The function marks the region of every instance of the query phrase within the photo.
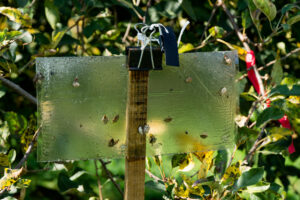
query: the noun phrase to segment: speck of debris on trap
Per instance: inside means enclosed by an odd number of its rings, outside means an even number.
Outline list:
[[[172,121],[173,119],[170,117],[168,117],[163,120],[167,123]]]
[[[204,139],[208,137],[209,136],[205,134],[201,134],[200,137]]]

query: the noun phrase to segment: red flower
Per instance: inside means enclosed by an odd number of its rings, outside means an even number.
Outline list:
[[[253,69],[253,67],[255,64],[255,56],[253,51],[251,50],[247,52],[246,57],[245,59],[248,72],[248,77],[251,82],[253,85],[257,93],[260,94],[260,89],[258,81],[255,73]]]
[[[293,142],[293,138],[292,141],[289,147],[288,148],[289,153],[291,154],[295,152],[295,148]]]

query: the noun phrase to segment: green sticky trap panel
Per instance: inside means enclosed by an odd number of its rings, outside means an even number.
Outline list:
[[[128,76],[128,71],[125,67],[125,56],[115,57],[81,57],[37,58],[37,73],[39,78],[37,86],[39,123],[42,127],[38,142],[38,161],[50,161],[73,160],[103,158],[119,158],[124,157],[126,150],[126,138],[125,123]],[[235,129],[234,117],[236,110],[237,100],[235,83],[237,52],[229,52],[191,53],[180,55],[180,67],[163,66],[163,71],[150,71],[148,101],[148,123],[151,129],[147,135],[147,156],[222,149],[234,145]],[[231,62],[225,62],[229,58]]]

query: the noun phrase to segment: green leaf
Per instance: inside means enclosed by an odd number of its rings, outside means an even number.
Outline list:
[[[253,168],[248,171],[244,172],[239,178],[234,186],[234,190],[236,191],[244,187],[245,187],[256,184],[257,183],[263,178],[264,170],[264,168],[260,167],[262,168]]]
[[[2,153],[0,153],[0,166],[3,166],[8,167],[10,164],[8,156]]]
[[[290,94],[288,95],[293,96],[300,96],[300,85],[293,85],[293,87],[290,91]]]
[[[16,150],[15,149],[11,149],[8,154],[8,158],[11,165],[15,160],[16,156]]]
[[[289,11],[290,10],[295,7],[297,7],[296,4],[286,4],[281,10],[282,15]]]
[[[225,172],[225,171],[227,167],[228,162],[230,158],[230,154],[229,150],[219,150],[217,155],[215,159],[215,173],[219,174],[220,179],[221,178]]]
[[[70,180],[68,176],[65,171],[62,171],[58,176],[58,188],[59,188],[61,192],[67,191],[69,189],[73,188],[77,188],[78,186],[78,184]]]
[[[275,87],[274,87],[269,94],[270,97],[278,95],[291,96],[300,96],[300,85],[293,85],[292,89],[290,90],[287,85],[279,85]]]
[[[271,92],[269,94],[270,98],[272,96],[278,95],[282,95],[289,96],[290,95],[290,91],[288,87],[286,86],[288,85],[277,85],[276,87],[272,88]]]
[[[21,35],[22,33],[19,31],[8,31],[10,32],[3,30],[5,31],[1,31],[0,34],[0,43],[1,43],[6,40],[10,40],[17,36]]]
[[[271,74],[272,80],[273,83],[277,85],[280,85],[281,82],[283,77],[283,71],[280,60],[277,60],[273,66]]]
[[[184,10],[187,14],[188,15],[192,18],[192,20],[196,21],[197,20],[197,16],[194,10],[194,6],[193,8],[191,1],[192,3],[192,1],[185,0],[184,2],[183,0],[181,5]]]
[[[158,191],[159,192],[166,192],[166,188],[163,182],[159,181],[158,182],[154,181],[150,180],[152,181],[147,181],[145,184],[145,186],[148,190],[148,188],[154,190]]]
[[[63,28],[63,29],[58,31],[58,30],[53,31],[52,34],[52,38],[51,49],[55,49],[63,37],[67,31],[68,30],[67,28]]]
[[[251,17],[249,11],[250,10],[244,10],[246,11],[242,12],[242,25],[244,29],[245,29],[251,25]]]
[[[252,102],[257,100],[254,95],[251,94],[247,92],[244,92],[240,94],[240,97],[246,100],[247,101],[248,101]]]
[[[17,188],[25,188],[29,187],[29,186],[31,182],[31,180],[29,179],[19,179],[16,184]]]
[[[25,117],[16,113],[12,112],[6,112],[5,115],[5,120],[7,121],[9,128],[10,132],[13,134],[22,134],[27,127],[28,123]]]
[[[54,1],[52,0],[46,0],[44,4],[45,8],[45,12],[46,18],[53,30],[54,29],[55,31],[56,27],[56,24],[59,20],[59,13],[58,8],[54,5]]]
[[[267,17],[270,20],[268,21],[272,21],[276,16],[276,11],[277,13],[276,6],[269,0],[253,0],[253,2],[257,8],[263,12]]]
[[[172,156],[172,162],[171,160],[172,166],[172,168],[174,168],[181,165],[185,160],[187,160],[188,155],[185,153],[183,154],[176,154]]]
[[[292,25],[300,21],[300,14],[295,16],[294,16],[287,20],[287,24],[290,25]]]
[[[221,27],[217,26],[214,26],[210,28],[209,31],[209,32],[213,37],[218,38],[223,38],[221,37],[225,34],[225,30]]]
[[[0,14],[2,14],[9,18],[10,20],[22,25],[26,27],[30,27],[31,25],[31,19],[28,15],[23,13],[19,10],[15,8],[7,7],[0,7]]]
[[[0,89],[0,98],[2,98],[5,94],[6,92],[4,90]]]
[[[263,126],[266,123],[272,120],[277,120],[283,117],[284,116],[284,112],[280,109],[275,107],[271,107],[267,108],[258,116],[256,126],[259,127]]]
[[[249,0],[248,2],[248,6],[250,13],[250,17],[251,15],[252,20],[254,23],[257,29],[260,30],[259,26],[260,24],[259,17],[261,13],[261,11],[257,9],[255,4],[254,4],[253,0]]]

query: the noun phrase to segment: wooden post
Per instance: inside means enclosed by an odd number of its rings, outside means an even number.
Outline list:
[[[126,139],[127,151],[125,161],[125,200],[143,200],[144,198],[145,165],[146,141],[146,134],[141,134],[138,130],[140,126],[143,127],[147,122],[147,103],[148,85],[148,81],[149,71],[129,71],[128,97],[127,101],[126,120]]]
[[[146,134],[143,129],[141,133],[139,132],[139,128],[144,129],[144,128],[147,123],[147,104],[148,86],[149,70],[162,70],[162,52],[159,47],[151,49],[148,47],[144,49],[144,53],[140,61],[141,51],[140,47],[126,47],[126,54],[127,56],[126,65],[129,71],[129,76],[127,100],[126,119],[126,145],[127,147],[125,161],[125,200],[144,200],[144,195],[145,167],[146,145]],[[154,64],[152,63],[152,56]]]

